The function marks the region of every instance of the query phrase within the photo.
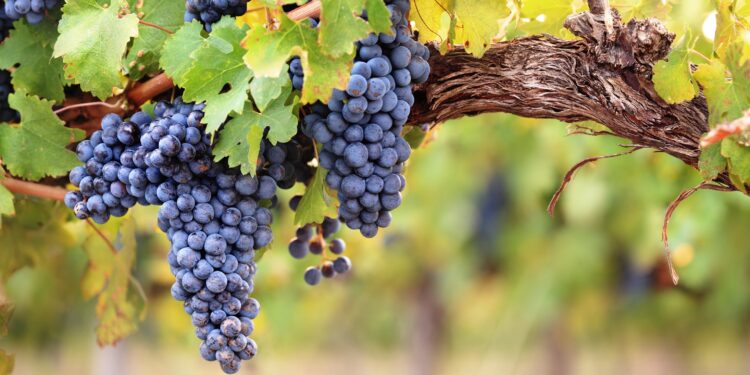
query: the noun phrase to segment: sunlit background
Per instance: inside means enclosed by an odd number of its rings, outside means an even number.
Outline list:
[[[505,115],[487,115],[446,123],[433,131],[428,145],[414,153],[408,167],[404,205],[395,212],[393,226],[370,241],[353,232],[342,231],[355,267],[349,275],[310,288],[302,280],[303,270],[314,262],[293,260],[285,247],[294,234],[291,213],[286,207],[275,215],[275,245],[260,261],[254,296],[263,304],[253,337],[259,345],[259,356],[243,365],[242,374],[560,374],[750,374],[750,248],[750,200],[738,193],[698,192],[678,208],[670,224],[670,241],[681,283],[673,287],[664,259],[661,230],[666,208],[681,192],[700,183],[698,173],[670,156],[643,149],[625,157],[602,160],[581,169],[563,195],[554,218],[546,213],[547,204],[570,167],[588,157],[622,152],[622,138],[569,135],[571,126],[554,121],[527,120]],[[43,228],[34,236],[15,239],[34,248],[34,267],[21,269],[8,280],[6,293],[16,306],[8,336],[0,339],[0,348],[16,355],[15,375],[56,374],[222,374],[217,364],[202,361],[189,318],[168,291],[173,280],[166,263],[167,241],[155,227],[155,209],[139,208],[132,211],[139,225],[136,275],[148,298],[147,314],[138,331],[112,348],[98,348],[95,337],[95,301],[81,299],[80,283],[88,259],[81,246],[84,224],[67,224],[65,228]],[[668,29],[702,36],[694,48],[709,55],[715,21],[709,13],[710,2],[683,1],[672,8]],[[281,203],[303,190],[284,191]],[[45,216],[68,215],[63,206]]]

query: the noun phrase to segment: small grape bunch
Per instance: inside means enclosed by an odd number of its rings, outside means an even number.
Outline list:
[[[306,283],[312,286],[319,284],[322,278],[332,278],[338,274],[348,273],[352,266],[351,260],[347,257],[342,255],[346,248],[346,243],[340,238],[332,239],[341,227],[340,220],[326,217],[321,224],[307,224],[297,229],[295,238],[290,241],[289,246],[290,255],[296,259],[303,259],[309,254],[321,256],[323,260],[318,266],[311,266],[304,272],[304,279]],[[290,200],[290,208],[295,212],[302,196],[296,196]]]

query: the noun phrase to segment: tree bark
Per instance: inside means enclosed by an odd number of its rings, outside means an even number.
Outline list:
[[[570,16],[565,26],[582,39],[568,41],[549,36],[533,36],[495,44],[482,58],[474,58],[459,48],[444,55],[434,53],[430,60],[432,72],[430,81],[416,88],[414,106],[409,123],[432,123],[489,112],[504,112],[526,117],[556,119],[570,123],[591,120],[607,126],[615,135],[631,140],[633,144],[665,152],[697,168],[700,152],[699,139],[708,129],[708,112],[705,98],[701,95],[688,102],[670,105],[656,94],[651,78],[653,64],[667,55],[674,36],[655,19],[632,21],[625,25],[621,23],[618,13],[613,8],[614,34],[609,31],[603,15],[586,12]]]

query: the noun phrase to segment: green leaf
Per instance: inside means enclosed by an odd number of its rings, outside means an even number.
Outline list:
[[[305,82],[301,99],[302,103],[311,103],[319,100],[325,102],[329,100],[334,89],[344,89],[348,81],[353,58],[353,54],[334,58],[328,55],[324,48],[317,43],[317,31],[312,28],[309,19],[296,24],[282,13],[281,17],[281,24],[278,31],[269,31],[260,26],[256,26],[251,29],[243,41],[243,45],[249,48],[244,57],[245,63],[260,77],[278,77],[283,74],[287,74],[284,69],[287,60],[294,56],[299,56],[304,70]]]
[[[17,67],[12,73],[12,84],[16,90],[23,91],[59,102],[64,99],[64,91],[63,64],[61,59],[52,57],[53,45],[58,36],[54,23],[46,22],[31,26],[26,22],[15,22],[15,29],[10,30],[10,36],[0,46],[0,69],[9,69],[13,67]]]
[[[322,223],[326,216],[333,217],[337,215],[336,211],[337,201],[334,196],[328,193],[325,180],[328,171],[321,167],[318,167],[315,175],[312,181],[306,190],[297,208],[294,221],[296,225],[300,226],[311,223]]]
[[[696,86],[692,79],[687,44],[688,37],[683,37],[681,41],[672,49],[666,61],[659,61],[654,67],[654,74],[653,81],[658,94],[669,103],[677,103],[686,101],[692,99],[697,93]]]
[[[68,0],[63,8],[63,15],[58,28],[60,35],[54,47],[54,57],[63,57],[66,76],[81,86],[82,90],[89,91],[101,99],[105,99],[113,94],[113,89],[122,87],[122,59],[131,38],[138,35],[138,18],[135,14],[120,15],[120,1],[112,0],[109,6],[102,6],[94,0]]]
[[[80,163],[74,153],[66,148],[67,144],[82,138],[84,133],[80,130],[66,128],[53,112],[51,108],[53,103],[34,96],[28,96],[22,92],[18,92],[9,96],[10,106],[21,113],[21,123],[16,125],[0,126],[0,154],[7,169],[14,175],[30,180],[37,180],[46,176],[61,176]]]
[[[718,144],[714,144],[702,150],[699,160],[699,164],[698,164],[701,175],[705,181],[712,181],[721,173],[726,169],[727,163],[726,159],[721,154],[722,147]]]
[[[166,41],[170,34],[162,30],[143,24],[138,24],[138,35],[134,40],[125,61],[130,68],[129,77],[133,80],[137,80],[149,74],[159,71],[159,60],[164,42]],[[135,2],[135,11],[143,14],[141,20],[162,27],[173,32],[185,23],[184,18],[185,0],[147,0]]]
[[[735,176],[744,184],[750,183],[750,148],[740,145],[733,137],[722,140],[721,145],[721,155],[727,159],[728,163],[728,169],[730,173]]]
[[[742,116],[742,111],[750,107],[750,100],[747,93],[743,92],[742,86],[729,77],[729,73],[725,65],[717,60],[712,60],[711,63],[699,65],[697,69],[694,73],[695,78],[703,88],[703,91],[708,103],[709,111],[709,125],[713,126],[723,121],[736,119]]]
[[[225,124],[220,134],[219,139],[213,151],[216,161],[227,158],[230,167],[240,166],[243,174],[255,174],[261,143],[265,129],[269,128],[267,138],[272,144],[287,142],[297,133],[297,126],[298,120],[296,113],[297,98],[295,97],[291,104],[286,102],[292,90],[287,86],[285,94],[272,101],[262,113],[256,112],[249,102],[242,114],[235,117]]]
[[[144,299],[140,287],[130,274],[135,263],[136,251],[135,224],[132,218],[127,218],[123,220],[114,220],[99,229],[108,238],[104,238],[94,231],[84,244],[84,249],[89,259],[88,266],[82,282],[82,291],[85,298],[91,298],[97,295],[96,313],[99,319],[99,323],[96,329],[97,341],[100,346],[107,345],[112,345],[136,330],[139,322],[144,319],[145,309]]]
[[[181,75],[174,77],[177,85],[184,88],[183,98],[187,101],[206,102],[205,116],[202,121],[207,124],[206,132],[213,133],[218,130],[232,112],[241,114],[248,100],[248,92],[253,72],[244,64],[243,57],[245,51],[240,44],[246,32],[245,28],[239,28],[231,17],[226,17],[214,25],[210,34],[203,42],[190,56],[193,61],[192,65]]]
[[[350,0],[321,0],[321,17],[319,37],[320,44],[331,57],[338,57],[344,55],[352,55],[355,51],[355,42],[366,37],[370,32],[378,32],[391,33],[390,14],[384,2],[380,1]],[[371,24],[361,18],[362,10],[366,8]]]
[[[174,80],[180,80],[185,73],[189,70],[194,60],[190,58],[190,54],[201,46],[204,40],[201,36],[201,32],[203,27],[199,22],[194,20],[190,23],[187,23],[165,41],[160,60],[160,64],[166,74]]]
[[[13,201],[14,197],[12,193],[6,188],[2,185],[0,185],[0,215],[11,216],[15,214],[15,209]],[[0,226],[2,223],[2,218],[0,218]]]
[[[250,84],[250,91],[256,106],[262,113],[272,101],[280,96],[285,92],[288,96],[289,89],[291,86],[291,81],[288,75],[282,75],[278,77],[255,77]]]

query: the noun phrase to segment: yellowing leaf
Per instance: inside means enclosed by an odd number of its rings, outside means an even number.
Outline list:
[[[738,118],[742,115],[742,111],[750,107],[750,99],[747,94],[742,88],[742,83],[738,83],[730,76],[726,66],[717,60],[713,60],[711,63],[699,65],[693,75],[703,88],[709,107],[709,124],[714,125],[725,120],[732,120]]]
[[[412,0],[412,9],[410,13],[410,19],[414,21],[419,32],[419,40],[423,42],[436,41],[443,45],[451,35],[453,44],[462,44],[468,52],[478,57],[482,56],[490,46],[492,39],[500,33],[500,20],[508,15],[508,10],[504,1],[466,0]],[[452,21],[448,23],[450,28],[446,29],[446,16]]]
[[[82,291],[85,298],[91,298],[97,295],[96,313],[99,319],[99,323],[96,329],[97,341],[100,345],[112,345],[136,330],[139,322],[144,318],[145,310],[145,299],[139,286],[130,274],[135,261],[136,252],[135,223],[130,217],[123,220],[114,220],[104,226],[100,227],[101,232],[106,238],[92,231],[91,235],[84,244],[84,249],[89,259],[87,270],[82,281]]]

